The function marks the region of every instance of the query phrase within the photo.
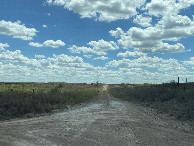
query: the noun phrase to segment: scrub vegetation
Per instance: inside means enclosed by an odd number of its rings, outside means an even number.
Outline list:
[[[114,97],[133,102],[142,104],[146,106],[149,106],[156,109],[160,112],[169,114],[173,116],[182,121],[194,121],[194,83],[180,84],[179,86],[174,82],[170,82],[172,83],[168,83],[157,85],[152,85],[148,84],[140,85],[131,85],[127,84],[115,85],[111,85],[109,90]]]
[[[51,112],[52,110],[59,109],[63,109],[73,105],[88,101],[98,94],[102,86],[99,84],[95,84],[95,83],[91,85],[87,84],[77,84],[57,83],[0,83],[0,119],[7,119],[19,117],[25,115],[29,116],[29,115],[41,113]]]

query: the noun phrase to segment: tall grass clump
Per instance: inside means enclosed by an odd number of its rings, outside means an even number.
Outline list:
[[[156,109],[161,112],[165,113],[169,113],[170,115],[175,117],[180,120],[186,121],[187,120],[194,121],[194,86],[189,86],[189,84],[185,91],[185,85],[179,88],[174,84],[164,84],[162,85],[139,86],[129,87],[125,87],[119,86],[121,87],[114,87],[110,88],[110,92],[114,97],[129,101],[143,104],[147,106],[149,106]]]

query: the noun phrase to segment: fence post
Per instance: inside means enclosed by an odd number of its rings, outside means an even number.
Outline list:
[[[180,80],[178,76],[178,83],[177,84],[179,89],[179,84]]]

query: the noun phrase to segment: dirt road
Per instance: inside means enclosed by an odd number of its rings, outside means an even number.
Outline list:
[[[105,86],[104,90],[100,94],[100,95],[85,105],[73,107],[74,108],[61,112],[53,113],[49,115],[27,119],[22,119],[0,122],[0,145],[4,146],[9,145],[27,146],[34,145],[53,145],[76,146],[194,146],[194,134],[189,126],[180,122],[173,120],[167,116],[158,114],[151,109],[139,106],[113,98],[107,91]]]

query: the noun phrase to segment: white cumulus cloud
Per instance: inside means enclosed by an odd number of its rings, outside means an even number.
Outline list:
[[[130,28],[128,31],[124,32],[121,30],[119,30],[120,34],[120,39],[118,40],[118,44],[125,49],[132,48],[136,51],[146,53],[176,53],[185,52],[185,47],[181,44],[176,42],[183,38],[185,38],[194,35],[194,22],[190,20],[190,18],[186,16],[176,15],[172,15],[174,16],[163,16],[158,22],[155,26],[151,26],[147,28],[143,29],[142,28],[134,27]],[[165,42],[163,41],[170,41],[175,42],[172,44],[168,44],[168,42],[163,43]],[[117,33],[118,29],[114,31],[111,31],[112,34]],[[118,38],[117,34],[116,37]]]
[[[29,45],[35,47],[43,47],[43,44],[36,43],[34,42],[30,42]]]
[[[117,37],[116,38],[122,35],[123,33],[124,35],[124,31],[119,27],[117,28],[115,29],[117,30],[112,30],[108,32],[112,35],[111,36]]]
[[[30,42],[29,45],[35,47],[44,47],[42,46],[48,47],[57,48],[63,46],[65,46],[65,43],[60,40],[55,41],[53,40],[48,40],[44,42],[43,43],[43,44],[38,43],[34,42]]]
[[[34,28],[30,28],[24,27],[26,26],[19,21],[15,22],[7,21],[2,20],[1,22],[0,20],[0,34],[4,35],[13,36],[13,38],[18,38],[24,40],[32,40],[35,35],[36,37],[36,33],[39,32]]]
[[[6,44],[0,43],[0,50],[5,50],[6,47],[10,47],[9,46],[6,42]]]
[[[48,47],[57,48],[61,46],[65,46],[65,43],[60,40],[55,41],[51,40],[48,40],[46,41],[42,44]]]
[[[182,29],[186,28],[184,29],[191,29],[189,30],[193,32],[194,23],[188,16],[176,15],[172,15],[170,16],[164,16],[158,23],[159,26],[169,30],[170,29],[177,29],[177,31],[182,28]],[[188,31],[187,33],[189,33]]]
[[[150,17],[146,17],[141,15],[137,15],[135,19],[134,18],[133,22],[138,24],[142,26],[143,27],[147,27],[151,26],[151,24],[152,18]]]
[[[143,56],[143,57],[138,58],[133,60],[127,59],[118,60],[114,60],[107,63],[106,66],[114,67],[125,68],[138,67],[153,68],[159,70],[157,71],[168,72],[166,73],[170,72],[176,74],[185,74],[183,73],[187,70],[186,69],[182,64],[180,64],[178,60],[174,59],[172,59],[166,60],[162,58],[154,57]]]
[[[92,58],[93,55],[82,55],[87,58]]]
[[[98,57],[94,58],[94,60],[106,60],[110,58],[103,56]]]
[[[42,25],[43,28],[47,28],[47,25]]]
[[[82,52],[86,54],[91,53],[99,55],[104,55],[108,54],[106,53],[107,51],[119,49],[119,48],[116,43],[112,41],[108,42],[103,40],[102,38],[101,40],[97,41],[92,41],[87,44],[92,47],[88,47],[82,46],[84,47],[79,47],[75,45],[74,45],[69,48],[68,48],[71,53],[80,53]]]
[[[130,59],[114,60],[107,63],[107,67],[118,67],[118,70],[109,70],[105,67],[95,67],[88,63],[85,63],[81,57],[76,56],[76,57],[63,54],[58,55],[54,55],[50,57],[45,57],[41,55],[36,55],[35,59],[27,58],[29,57],[24,56],[20,50],[12,51],[5,50],[7,51],[0,52],[0,77],[3,82],[7,82],[16,81],[18,82],[23,81],[30,82],[28,81],[47,82],[57,82],[61,81],[68,82],[85,82],[89,83],[98,81],[104,83],[120,83],[124,82],[137,83],[143,83],[147,82],[152,83],[161,83],[167,81],[172,80],[181,74],[180,77],[194,79],[194,72],[186,70],[183,65],[185,63],[192,67],[192,62],[185,61],[182,65],[178,60],[174,59],[170,59],[166,60],[161,58],[155,57],[149,57],[145,56],[137,59],[131,60]],[[146,68],[151,68],[158,71],[150,71]],[[187,61],[193,61],[193,58]]]
[[[103,40],[102,38],[101,40],[97,41],[92,41],[87,44],[94,47],[93,48],[93,49],[100,52],[106,51],[119,49],[119,48],[116,43],[112,41],[108,42]]]
[[[194,68],[194,57],[191,57],[189,61],[183,61],[184,65],[191,67],[192,67],[193,70]]]
[[[35,55],[35,58],[40,58],[38,59],[47,58],[43,55]]]
[[[34,59],[30,59],[22,55],[20,50],[12,51],[14,52],[7,50],[3,52],[0,55],[0,62],[5,63],[10,63],[18,65],[25,65],[33,67],[39,67],[40,65],[38,61]]]
[[[124,57],[122,58],[131,57],[137,57],[146,56],[146,53],[139,52],[135,51],[133,52],[127,51],[124,53],[119,53],[118,52],[117,57]]]
[[[192,0],[151,0],[151,2],[147,3],[145,8],[147,9],[149,14],[155,16],[162,16],[173,15],[177,15],[180,11],[180,10],[190,7],[192,5],[194,5],[194,1]]]
[[[148,12],[150,15],[159,16],[167,15],[172,14],[177,14],[179,10],[181,7],[181,5],[175,2],[177,1],[174,0],[151,0],[151,2],[146,4],[146,9],[148,9]]]
[[[137,14],[137,13],[136,9],[141,7],[147,1],[145,0],[129,0],[131,1],[125,0],[113,0],[115,1],[109,0],[105,0],[107,1],[101,0],[94,0],[96,1],[88,0],[47,0],[47,3],[50,5],[63,6],[67,9],[79,14],[81,17],[82,18],[93,18],[99,21],[105,21],[109,22],[114,21],[120,19],[128,19]]]

